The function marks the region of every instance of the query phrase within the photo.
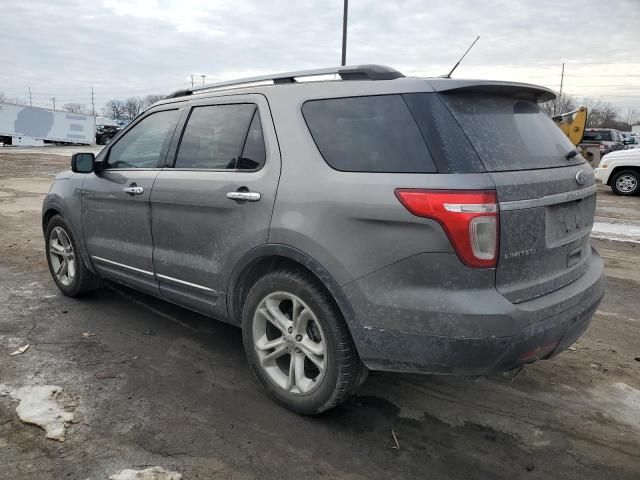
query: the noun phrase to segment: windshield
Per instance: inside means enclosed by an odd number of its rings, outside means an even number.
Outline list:
[[[583,141],[612,141],[611,131],[607,130],[589,130],[584,132]]]
[[[497,95],[488,95],[484,93],[459,92],[443,94],[443,99],[465,132],[483,163],[487,171],[504,171],[549,168],[578,164],[584,161],[579,155],[567,160],[566,155],[575,147],[549,117],[541,111],[536,103]]]

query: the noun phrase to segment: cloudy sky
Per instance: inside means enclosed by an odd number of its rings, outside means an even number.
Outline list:
[[[251,0],[54,0],[2,0],[0,23],[0,92],[28,100],[28,87],[32,89],[34,106],[51,106],[53,96],[58,106],[71,101],[90,105],[90,90],[93,86],[97,106],[112,98],[168,92],[190,85],[192,73],[199,84],[203,73],[209,81],[266,73],[332,66],[340,62],[342,0],[293,1]],[[482,37],[453,76],[516,80],[542,84],[557,90],[560,85],[561,64],[565,63],[564,91],[577,96],[597,98],[616,104],[624,112],[630,107],[640,109],[640,0],[403,0],[350,0],[348,64],[379,63],[393,66],[406,74],[439,75],[447,72],[477,34]]]

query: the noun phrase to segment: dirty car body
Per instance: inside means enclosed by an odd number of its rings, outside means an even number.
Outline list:
[[[96,159],[91,173],[63,173],[56,178],[43,205],[43,227],[56,215],[64,216],[77,241],[84,266],[95,276],[115,281],[227,322],[242,326],[252,286],[267,274],[284,269],[308,277],[325,294],[343,322],[358,358],[368,369],[444,374],[484,374],[503,371],[560,353],[584,333],[604,293],[603,261],[588,241],[594,217],[596,188],[592,171],[580,155],[567,155],[574,147],[536,104],[554,98],[551,91],[532,85],[503,82],[408,78],[388,68],[346,67],[335,81],[299,82],[294,75],[268,85],[241,84],[182,93],[156,104],[118,134]],[[203,139],[221,122],[242,124],[238,153],[228,154],[229,162],[201,163]],[[216,157],[226,144],[206,145]],[[144,121],[152,135],[137,135]],[[134,147],[151,139],[157,147]],[[247,154],[247,138],[256,142]]]

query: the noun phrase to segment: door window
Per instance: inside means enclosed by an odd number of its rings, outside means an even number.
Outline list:
[[[255,104],[226,104],[220,105],[196,107],[192,110],[183,135],[175,164],[175,168],[224,170],[233,169],[258,169],[264,162],[264,141],[258,111]]]
[[[156,168],[162,165],[178,119],[179,110],[168,110],[154,113],[144,118],[127,132],[110,148],[106,168]]]
[[[246,170],[258,170],[264,165],[266,157],[265,147],[259,111],[256,109],[247,135],[242,154],[236,168]]]

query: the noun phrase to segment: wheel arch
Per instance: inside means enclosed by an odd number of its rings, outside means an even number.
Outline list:
[[[65,210],[61,205],[53,201],[45,202],[42,211],[42,223],[43,235],[46,236],[47,227],[52,218],[56,215],[59,215],[67,219],[78,243],[79,243],[81,256],[84,263],[90,272],[97,275],[97,273],[90,260],[81,231],[79,233],[74,227],[71,221],[67,217]]]
[[[43,209],[42,218],[42,225],[43,233],[46,233],[47,226],[51,219],[56,215],[63,215],[62,209],[58,206],[54,204],[49,204]]]
[[[269,271],[286,266],[296,269],[304,270],[322,284],[332,297],[348,325],[359,325],[355,311],[339,284],[327,270],[317,261],[305,253],[293,247],[281,244],[267,244],[256,248],[247,253],[236,265],[228,283],[227,293],[228,297],[227,302],[228,315],[232,324],[242,325],[242,307],[247,293],[253,282]]]
[[[636,172],[640,177],[640,165],[616,165],[612,170],[609,176],[607,181],[607,185],[611,186],[611,184],[615,175],[621,171],[626,170],[630,170]]]

